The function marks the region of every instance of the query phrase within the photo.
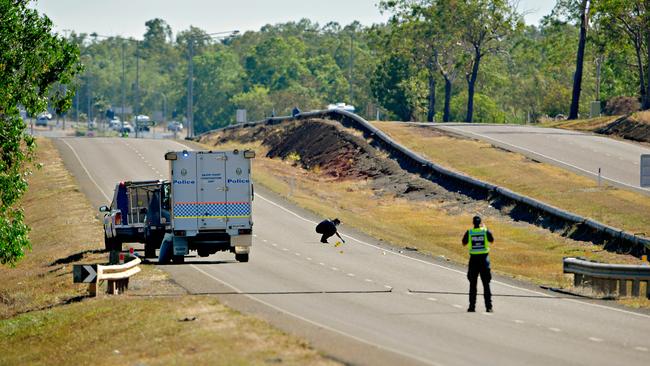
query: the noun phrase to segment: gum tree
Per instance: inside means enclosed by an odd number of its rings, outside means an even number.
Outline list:
[[[14,265],[24,256],[25,250],[30,248],[28,233],[29,229],[25,223],[20,201],[28,186],[26,178],[34,156],[35,142],[33,138],[25,133],[26,125],[21,117],[20,110],[21,106],[32,115],[45,111],[49,103],[58,111],[64,111],[69,108],[72,94],[60,85],[69,84],[74,76],[79,70],[79,53],[77,47],[60,37],[52,33],[52,23],[47,17],[39,15],[37,11],[28,8],[29,0],[0,1],[0,263]]]

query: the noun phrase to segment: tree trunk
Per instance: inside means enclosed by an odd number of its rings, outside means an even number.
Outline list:
[[[445,77],[445,94],[444,105],[443,122],[449,122],[450,120],[450,105],[452,89],[452,83],[450,79],[446,76]]]
[[[650,42],[650,31],[646,30],[646,44],[648,45],[647,50],[647,61],[646,59],[648,70],[647,68],[646,75],[648,77],[646,81],[647,84],[645,92],[642,96],[642,110],[650,109]],[[646,22],[646,27],[650,26]]]
[[[642,50],[641,42],[640,41],[635,41],[635,48],[638,66],[638,70],[640,87],[640,92],[641,102],[642,106],[648,104],[646,92],[645,75],[643,67],[643,63],[641,54]]]
[[[468,94],[467,113],[466,117],[465,122],[472,123],[473,119],[474,99],[475,85],[477,78],[480,64],[481,56],[479,50],[475,50],[475,56],[471,74],[467,79],[468,83]]]
[[[589,0],[583,0],[581,8],[582,12],[581,16],[580,31],[580,35],[576,61],[576,70],[574,76],[572,99],[568,119],[573,120],[578,118],[579,104],[580,99],[583,69],[585,47],[588,22]]]
[[[436,92],[435,87],[436,89],[436,80],[433,74],[430,71],[429,75],[428,86],[429,90],[428,105],[427,122],[433,122],[435,117],[435,112]]]

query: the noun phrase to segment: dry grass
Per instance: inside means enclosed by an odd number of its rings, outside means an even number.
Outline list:
[[[258,153],[254,163],[253,174],[255,182],[324,217],[340,217],[345,224],[359,229],[375,238],[391,242],[400,246],[413,246],[424,252],[437,256],[442,255],[456,262],[466,262],[467,252],[460,244],[460,238],[471,221],[472,212],[459,215],[450,214],[443,208],[444,202],[431,201],[417,202],[387,196],[377,197],[365,181],[337,181],[293,166],[291,162],[265,158],[266,148],[257,144],[248,144],[248,148],[254,148]],[[608,253],[597,246],[568,240],[532,225],[515,223],[506,218],[490,218],[486,223],[497,238],[492,253],[493,267],[498,273],[560,287],[569,285],[569,277],[562,274],[562,257],[567,256],[581,256],[602,261],[622,263],[640,263],[633,257]],[[216,146],[220,149],[244,148],[239,144],[229,143]]]
[[[650,236],[650,197],[640,194],[607,186],[599,187],[595,181],[549,164],[535,162],[518,153],[511,153],[483,142],[443,135],[428,128],[414,127],[397,123],[376,123],[375,125],[409,148],[421,154],[430,160],[446,167],[538,199],[553,205],[625,230],[634,233],[644,233]]]
[[[151,266],[141,266],[143,270],[131,280],[129,295],[171,294],[171,297],[102,297],[64,305],[67,300],[85,295],[86,286],[72,283],[72,263],[106,262],[108,255],[97,253],[84,255],[79,259],[66,264],[51,265],[55,260],[103,246],[102,228],[86,198],[79,191],[50,140],[39,138],[38,161],[45,165],[30,178],[30,189],[23,202],[28,223],[32,226],[31,238],[33,249],[15,269],[0,267],[0,365],[62,365],[93,364],[104,365],[127,364],[182,364],[201,365],[224,364],[233,365],[279,363],[294,365],[316,365],[337,364],[324,358],[299,339],[284,334],[262,321],[238,313],[219,304],[215,298],[183,295],[185,291],[169,280],[167,274]],[[179,319],[196,317],[196,321],[184,322]]]
[[[10,317],[16,314],[62,303],[69,299],[83,295],[87,289],[71,283],[72,264],[52,264],[57,260],[75,254],[103,247],[102,227],[92,208],[64,167],[63,163],[51,141],[47,139],[38,139],[37,160],[43,164],[43,168],[35,171],[29,180],[30,188],[22,202],[28,224],[32,229],[30,235],[32,250],[26,253],[26,257],[14,268],[0,267],[0,319]],[[101,258],[96,254],[87,254],[83,259],[87,263],[98,262]]]
[[[174,298],[143,298],[115,297],[107,299],[85,301],[60,308],[21,315],[11,319],[0,321],[0,337],[3,350],[0,354],[0,365],[77,365],[81,364],[110,365],[140,364],[153,365],[179,364],[184,365],[259,365],[269,363],[280,363],[290,365],[324,365],[337,364],[321,357],[305,343],[272,328],[263,322],[231,310],[217,302],[214,298],[197,296],[186,296]]]
[[[571,120],[551,121],[545,122],[540,124],[540,126],[545,127],[559,128],[572,130],[585,131],[594,131],[609,124],[621,116],[603,116],[589,119]]]

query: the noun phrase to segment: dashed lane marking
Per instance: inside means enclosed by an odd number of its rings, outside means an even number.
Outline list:
[[[456,308],[461,309],[463,308],[463,306],[458,304],[453,304],[452,306]]]
[[[561,332],[561,329],[553,327],[551,327],[547,328],[551,331],[556,332]]]
[[[523,324],[526,323],[522,320],[515,319],[514,322],[518,324]]]
[[[466,272],[416,258],[392,251],[387,252],[379,246],[363,241],[346,234],[340,234],[343,236],[351,239],[363,245],[374,248],[389,254],[401,257],[404,259],[414,261],[466,276]],[[563,299],[566,301],[575,303],[584,306],[588,306],[600,308],[607,310],[626,314],[646,318],[650,318],[650,315],[643,314],[611,307],[572,299]],[[319,223],[310,220],[283,206],[255,192],[256,196],[274,206],[304,221],[315,225]],[[507,287],[518,290],[551,298],[555,297],[546,293],[528,289],[514,285],[508,284],[504,282],[494,280],[491,282]]]
[[[306,260],[311,261],[312,261],[312,258],[310,257],[306,257]]]
[[[595,337],[589,337],[588,339],[591,341],[599,343],[604,341],[603,340],[603,339]]]
[[[368,282],[372,282],[374,281],[370,279],[366,279],[363,281]]]
[[[340,270],[336,267],[331,267],[331,270],[336,271]]]
[[[437,302],[435,301],[439,301],[437,299],[432,297],[428,297],[427,300]]]
[[[353,273],[348,273],[347,276],[351,277],[355,277],[355,274]]]
[[[648,352],[648,348],[646,347],[635,347],[635,350],[643,352]]]

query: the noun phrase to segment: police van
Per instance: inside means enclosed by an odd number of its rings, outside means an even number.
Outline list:
[[[189,251],[196,251],[200,257],[205,257],[220,251],[234,252],[237,262],[248,262],[252,239],[252,230],[253,226],[252,215],[253,185],[251,179],[251,162],[256,153],[251,150],[240,151],[236,149],[231,151],[186,151],[168,152],[164,157],[170,163],[171,179],[170,191],[171,227],[173,238],[172,261],[182,263]]]

